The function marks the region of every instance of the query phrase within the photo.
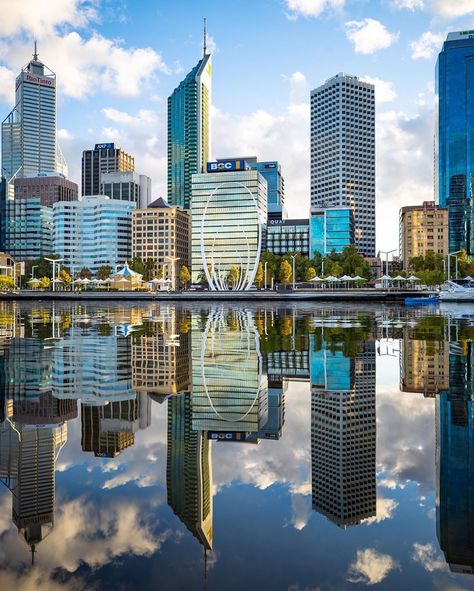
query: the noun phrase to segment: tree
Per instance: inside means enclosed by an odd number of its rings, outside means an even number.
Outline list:
[[[142,275],[143,277],[145,274],[145,265],[141,257],[134,257],[129,265],[130,269]]]
[[[82,279],[91,279],[92,275],[91,271],[86,267],[84,267],[80,270],[79,275],[79,277]]]
[[[191,279],[191,275],[189,270],[186,265],[182,265],[180,271],[179,276],[180,282],[182,287],[186,288]]]
[[[50,287],[51,281],[49,277],[48,277],[45,276],[40,278],[41,284],[42,287],[46,289]]]
[[[0,275],[0,289],[1,291],[10,290],[15,288],[15,282],[13,278],[9,276],[5,275]]]
[[[307,281],[311,281],[315,276],[316,278],[316,271],[314,267],[309,267],[306,272],[305,279]]]
[[[147,258],[144,264],[144,275],[143,279],[146,281],[149,281],[154,278],[155,271],[156,265],[155,260],[152,258]]]
[[[109,278],[112,272],[112,268],[108,265],[102,265],[98,270],[96,274],[97,279],[102,280],[102,281]]]
[[[61,268],[59,275],[59,279],[62,283],[66,285],[70,285],[72,281],[71,275],[69,274],[67,270],[63,268],[62,270]]]
[[[240,272],[237,266],[231,266],[228,273],[227,277],[228,285],[231,287],[236,287],[240,277]]]
[[[284,284],[288,284],[291,281],[292,277],[292,267],[288,261],[287,260],[283,260],[280,265],[280,279]]]
[[[331,269],[331,273],[336,277],[340,277],[343,273],[343,269],[341,265],[340,265],[338,261],[334,262]]]
[[[255,277],[255,282],[260,290],[263,281],[264,279],[264,271],[262,261],[260,261],[257,267],[257,271]]]

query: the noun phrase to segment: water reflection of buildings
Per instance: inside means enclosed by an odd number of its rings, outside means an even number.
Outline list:
[[[314,350],[313,340],[311,354],[311,440],[313,508],[341,527],[359,524],[362,520],[376,515],[376,421],[375,398],[375,342],[361,343],[361,350],[354,358],[346,357],[340,350],[330,351],[324,342],[321,350]]]
[[[451,342],[449,358],[449,390],[440,393],[436,401],[436,482],[437,534],[440,546],[452,572],[474,574],[474,408],[473,404],[474,394],[474,342],[465,341],[460,344]]]
[[[449,389],[449,343],[443,340],[431,340],[413,339],[407,335],[401,340],[400,375],[400,389],[405,392],[423,393],[425,397],[435,397],[437,393]]]

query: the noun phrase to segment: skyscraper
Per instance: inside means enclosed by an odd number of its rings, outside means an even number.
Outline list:
[[[355,228],[355,243],[359,252],[366,256],[375,256],[375,90],[373,85],[362,81],[355,76],[340,73],[311,92],[311,206],[316,208],[333,207],[350,207],[354,210]]]
[[[190,208],[192,185],[192,175],[205,172],[206,165],[210,158],[211,149],[210,126],[211,91],[211,76],[212,72],[211,57],[207,52],[205,43],[203,57],[173,92],[168,99],[168,202],[172,205],[176,205],[186,208]]]
[[[56,116],[56,75],[39,60],[35,45],[35,51],[33,57],[16,78],[15,106],[2,123],[2,173],[10,183],[16,178],[42,173],[60,172],[64,175],[67,171],[66,165],[57,143]]]
[[[95,145],[94,149],[84,150],[82,157],[82,174],[81,195],[97,195],[101,194],[102,176],[104,173],[127,172],[134,172],[135,168],[134,157],[125,152],[113,143],[101,143]],[[104,193],[112,198],[114,196]]]
[[[474,162],[472,156],[472,128],[474,124],[474,31],[450,32],[438,58],[436,69],[437,120],[435,132],[436,137],[435,146],[437,163],[435,188],[440,206],[448,208],[449,224],[449,251],[453,252],[465,248],[468,254],[474,255]]]

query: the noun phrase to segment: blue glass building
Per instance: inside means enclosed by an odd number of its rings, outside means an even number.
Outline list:
[[[465,248],[468,254],[474,255],[474,68],[474,31],[449,33],[437,60],[436,73],[437,115],[436,138],[437,165],[436,184],[440,206],[449,208],[449,251],[453,252]]]
[[[204,173],[206,165],[210,158],[210,140],[211,77],[212,71],[211,56],[205,53],[203,57],[173,92],[168,100],[168,201],[171,205],[175,205],[188,209],[190,208],[192,188],[192,174]]]
[[[7,189],[7,185],[5,177],[0,176],[0,252],[5,252],[6,240],[6,221]]]
[[[343,207],[336,207],[332,208],[312,208],[310,220],[310,257],[313,258],[317,252],[324,256],[334,251],[340,253],[346,247],[354,244],[354,215],[351,208]]]

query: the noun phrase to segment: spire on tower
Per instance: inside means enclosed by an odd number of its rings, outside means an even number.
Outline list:
[[[203,50],[204,58],[207,54],[207,19],[205,18],[202,20],[204,21],[203,38]]]
[[[34,45],[34,52],[33,57],[34,61],[38,61],[37,44],[37,42],[35,38]]]

